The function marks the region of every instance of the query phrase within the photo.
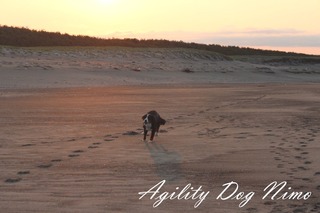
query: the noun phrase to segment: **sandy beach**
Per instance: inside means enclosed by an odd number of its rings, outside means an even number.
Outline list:
[[[251,58],[236,60],[210,52],[178,49],[78,48],[22,48],[0,47],[0,204],[1,212],[186,212],[294,212],[320,212],[320,159],[319,155],[320,121],[320,73],[319,64],[287,63],[271,63],[261,62],[262,58]],[[160,130],[160,134],[153,143],[142,142],[142,115],[153,109],[157,110],[167,122]],[[286,184],[282,190],[275,190],[267,196],[267,186],[275,181]],[[157,197],[165,192],[172,195],[171,199],[164,200],[156,207]],[[158,194],[142,194],[163,181]],[[285,198],[293,192],[300,192],[301,198],[291,199]],[[200,192],[208,194],[195,209],[196,202],[201,200]],[[232,187],[226,188],[227,184],[233,182]]]

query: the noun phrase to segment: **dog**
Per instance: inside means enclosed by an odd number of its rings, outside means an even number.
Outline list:
[[[167,121],[160,117],[159,113],[154,110],[153,110],[142,116],[143,123],[144,135],[143,140],[146,141],[146,139],[148,131],[151,131],[150,142],[154,142],[153,141],[155,134],[158,135],[160,125],[165,125],[166,122]]]

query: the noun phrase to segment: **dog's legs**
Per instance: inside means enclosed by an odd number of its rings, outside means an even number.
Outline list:
[[[154,138],[155,132],[156,132],[155,129],[152,129],[151,134],[150,141],[152,142]]]
[[[144,126],[144,135],[143,140],[146,141],[147,132],[148,132],[146,128]]]
[[[160,125],[158,125],[156,129],[156,131],[155,135],[158,136],[159,135],[159,131]]]

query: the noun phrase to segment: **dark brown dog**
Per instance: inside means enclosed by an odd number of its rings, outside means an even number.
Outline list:
[[[153,110],[142,116],[143,122],[144,135],[143,140],[146,141],[146,138],[148,131],[151,131],[150,142],[153,142],[154,136],[156,134],[159,132],[160,125],[165,125],[166,121],[160,117],[159,113]]]

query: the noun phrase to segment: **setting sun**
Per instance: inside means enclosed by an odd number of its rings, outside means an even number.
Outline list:
[[[110,4],[115,2],[115,0],[97,0],[98,3],[103,4]]]

